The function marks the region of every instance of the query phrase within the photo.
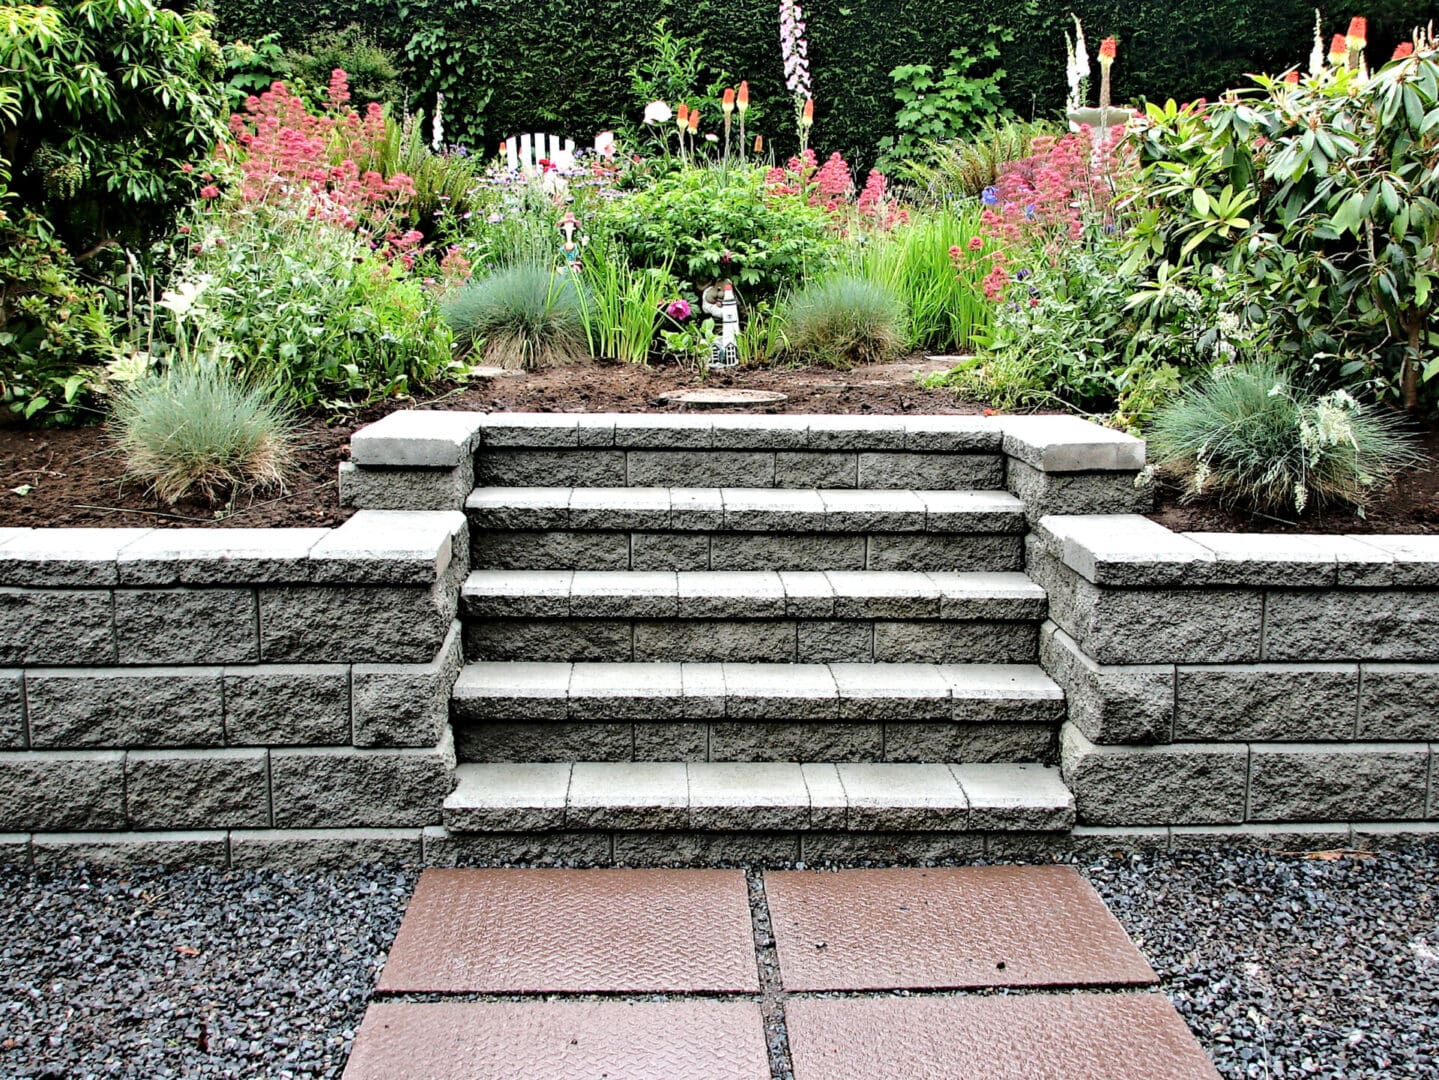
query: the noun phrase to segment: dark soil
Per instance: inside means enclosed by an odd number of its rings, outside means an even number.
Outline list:
[[[950,364],[918,356],[902,363],[840,371],[824,368],[762,369],[712,373],[708,378],[672,367],[643,369],[621,364],[593,364],[475,381],[467,386],[409,400],[384,402],[340,417],[307,416],[301,426],[297,468],[286,493],[240,494],[219,507],[195,499],[168,506],[146,492],[142,483],[126,478],[124,463],[104,426],[40,431],[0,428],[0,527],[196,527],[333,526],[353,513],[338,506],[337,468],[347,457],[350,432],[396,409],[413,407],[456,410],[540,412],[679,412],[683,407],[658,402],[660,395],[677,389],[736,388],[784,392],[789,400],[759,408],[716,411],[887,415],[980,413],[982,406],[960,400],[951,391],[919,387],[916,373],[947,370]],[[1299,522],[1227,511],[1208,504],[1180,505],[1177,489],[1160,483],[1155,520],[1177,531],[1439,533],[1439,469],[1408,471],[1359,518],[1348,508],[1312,513]],[[1421,436],[1427,458],[1439,463],[1439,424]]]
[[[1149,517],[1175,531],[1218,532],[1393,534],[1439,534],[1439,422],[1433,422],[1417,435],[1417,443],[1430,463],[1426,468],[1404,470],[1386,490],[1376,495],[1362,517],[1351,507],[1336,507],[1312,510],[1298,520],[1226,510],[1209,503],[1181,504],[1178,487],[1159,482],[1155,512]]]
[[[976,413],[983,407],[959,401],[951,391],[918,387],[915,372],[944,370],[950,365],[915,356],[910,362],[843,372],[823,368],[763,369],[711,374],[707,379],[675,367],[646,369],[620,364],[591,364],[476,381],[466,387],[412,400],[383,402],[342,418],[308,417],[301,426],[298,467],[286,494],[239,495],[223,506],[188,499],[171,507],[147,493],[143,484],[125,477],[125,465],[104,426],[36,431],[0,428],[0,527],[196,527],[336,526],[353,512],[338,506],[337,466],[348,458],[349,433],[395,409],[414,407],[457,410],[543,412],[678,412],[681,407],[657,403],[658,396],[672,390],[730,387],[782,391],[789,400],[757,409],[722,411],[879,414]]]

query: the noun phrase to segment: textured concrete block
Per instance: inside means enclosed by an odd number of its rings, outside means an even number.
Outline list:
[[[1176,710],[1173,737],[1176,741],[1241,741],[1245,740],[1292,741],[1352,740],[1355,736],[1356,705],[1359,683],[1357,664],[1318,665],[1264,664],[1221,667],[1179,667],[1177,671]]]
[[[793,863],[799,856],[799,834],[795,832],[720,832],[623,830],[613,833],[614,865],[635,867],[686,865],[773,866]]]
[[[582,452],[559,449],[486,449],[477,452],[475,463],[475,481],[481,486],[554,487],[626,486],[626,453],[622,450],[587,449]]]
[[[674,829],[686,827],[689,823],[687,765],[667,762],[596,763],[580,762],[573,765],[565,821],[569,828]]]
[[[922,723],[888,723],[883,726],[884,761],[917,763],[932,762],[969,763],[1040,762],[1054,758],[1055,727],[1045,724],[1005,723]]]
[[[824,507],[823,527],[825,531],[865,533],[872,532],[898,533],[923,532],[926,528],[926,502],[914,492],[907,490],[835,490],[818,491]]]
[[[843,830],[849,828],[849,796],[840,777],[838,764],[830,762],[801,763],[801,771],[809,793],[810,809],[810,828],[826,830],[832,829]]]
[[[448,738],[432,750],[293,749],[271,752],[271,776],[274,825],[284,828],[327,828],[416,826],[439,822],[442,802],[451,789],[455,760],[454,747]]]
[[[837,687],[828,667],[757,662],[753,663],[725,663],[724,668],[726,718],[733,720],[830,721],[839,719]]]
[[[833,571],[828,576],[834,589],[834,617],[842,619],[918,619],[937,618],[940,613],[941,588],[928,576],[922,573],[891,571]]]
[[[1100,666],[1083,654],[1072,638],[1050,621],[1041,628],[1039,645],[1041,665],[1065,691],[1069,718],[1092,741],[1100,744],[1153,743],[1170,741],[1174,715],[1175,691],[1175,669],[1167,665]]]
[[[1006,488],[1024,503],[1027,518],[1032,525],[1048,515],[1103,514],[1145,514],[1153,507],[1153,489],[1136,483],[1137,473],[1118,472],[1100,473],[1049,473],[1038,470],[1015,458],[1008,458],[1006,470]]]
[[[713,446],[713,417],[701,414],[659,414],[619,413],[612,416],[613,444],[618,447],[668,449],[707,449]]]
[[[34,866],[41,867],[80,863],[122,870],[149,865],[177,867],[204,866],[223,867],[227,865],[228,845],[225,831],[197,831],[36,833],[32,845]]]
[[[583,419],[604,423],[604,418],[588,418],[572,413],[518,413],[488,413],[480,418],[479,445],[487,447],[572,447],[580,445],[578,428]],[[609,422],[612,439],[613,417]]]
[[[909,865],[971,861],[984,855],[984,834],[979,832],[848,832],[813,831],[800,834],[802,860],[810,865],[855,864]]]
[[[1331,588],[1337,581],[1337,562],[1334,553],[1321,544],[1312,542],[1306,537],[1280,534],[1212,533],[1189,532],[1182,535],[1215,552],[1215,564],[1209,569],[1213,584],[1293,588]]]
[[[663,530],[669,528],[671,515],[670,498],[667,487],[590,487],[571,490],[568,506],[569,528],[576,530]]]
[[[1351,829],[1346,823],[1317,823],[1309,824],[1288,822],[1281,824],[1264,824],[1175,826],[1171,828],[1171,848],[1175,850],[1219,848],[1240,848],[1282,852],[1316,851],[1346,849],[1351,846]]]
[[[95,830],[123,829],[124,825],[124,752],[115,751],[61,751],[47,752],[24,751],[0,754],[0,832]]]
[[[1100,585],[1152,588],[1201,584],[1210,581],[1217,558],[1216,553],[1196,540],[1172,531],[1140,515],[1091,514],[1047,517],[1039,521],[1036,533],[1044,547],[1087,581]]]
[[[1003,456],[997,454],[943,454],[900,452],[865,452],[858,455],[858,488],[929,490],[993,489],[1003,486],[1004,474]]]
[[[704,761],[709,759],[709,734],[708,725],[700,723],[666,721],[657,723],[637,722],[633,725],[633,759],[637,761]],[[591,756],[585,756],[576,760],[601,760]],[[612,760],[622,760],[618,756]]]
[[[1260,660],[1261,629],[1265,626],[1264,598],[1258,591],[1229,589],[1177,590],[1102,588],[1080,578],[1076,585],[1073,611],[1069,611],[1054,592],[1050,593],[1051,617],[1073,637],[1087,655],[1102,664],[1203,663],[1248,663]],[[1288,659],[1269,652],[1268,659]]]
[[[797,625],[796,661],[800,663],[867,663],[872,661],[874,654],[874,623],[869,621],[801,620]]]
[[[1037,660],[1037,629],[1032,622],[921,622],[877,621],[874,626],[874,660],[878,662],[1021,664]]]
[[[570,526],[569,503],[575,492],[569,487],[502,487],[477,488],[468,493],[465,502],[465,512],[472,530],[564,530]]]
[[[471,562],[475,568],[509,570],[549,570],[554,569],[625,570],[630,568],[630,534],[617,532],[529,531],[490,532],[478,531],[472,535]]]
[[[764,662],[796,657],[796,623],[788,620],[735,620],[720,621],[692,620],[647,620],[634,622],[634,660],[640,661],[729,662]]]
[[[446,828],[458,832],[553,830],[563,827],[572,767],[570,763],[527,763],[467,764],[456,770],[457,785],[444,802],[443,818]]]
[[[817,414],[809,417],[808,447],[815,450],[901,450],[905,444],[904,420],[898,417],[848,414]]]
[[[847,799],[847,824],[851,830],[962,830],[967,828],[969,803],[963,791],[946,765],[936,764],[840,763],[837,768]]]
[[[825,505],[821,492],[814,490],[803,490],[738,487],[722,490],[724,528],[729,531],[764,533],[796,533],[845,531],[826,527]]]
[[[1073,416],[1007,416],[1002,419],[1005,453],[1046,472],[1137,471],[1145,465],[1145,443],[1140,439]]]
[[[365,467],[343,461],[337,470],[340,505],[359,509],[388,510],[453,510],[462,508],[475,485],[473,457],[467,457],[459,466],[452,468],[399,468]]]
[[[1417,534],[1412,535],[1368,536],[1352,538],[1380,551],[1393,559],[1394,584],[1399,588],[1439,589],[1439,536]]]
[[[820,571],[832,569],[864,570],[866,563],[866,540],[864,536],[823,535],[798,533],[775,535],[732,533],[718,533],[711,538],[710,568],[714,570],[750,570],[757,566],[780,571]]]
[[[0,669],[0,750],[24,748],[27,744],[27,732],[25,718],[25,699],[23,673],[18,669]]]
[[[1002,864],[1051,864],[1060,860],[1098,860],[1117,852],[1128,854],[1139,851],[1162,851],[1168,849],[1170,830],[1166,827],[1116,827],[1077,826],[1065,833],[1045,832],[1005,831],[984,833],[985,858],[988,862]]]
[[[766,762],[713,762],[688,765],[690,816],[692,828],[736,831],[801,829],[809,826],[809,795],[799,764]]]
[[[1073,825],[1075,814],[1073,797],[1060,778],[1058,770],[1035,764],[995,763],[950,765],[950,769],[969,801],[969,828],[976,830],[1067,830]]]
[[[683,719],[684,703],[681,664],[671,662],[652,663],[579,664],[575,666],[568,690],[569,702],[568,714],[571,720],[648,720]]]
[[[567,694],[573,669],[570,663],[478,663],[469,664],[462,668],[453,688],[453,702],[456,719],[479,721],[497,719],[523,719],[528,721],[563,720],[567,717]]]
[[[785,613],[792,618],[811,619],[831,619],[834,614],[834,590],[829,575],[818,571],[790,571],[779,574],[785,595]]]
[[[323,829],[237,830],[230,833],[231,866],[237,869],[278,869],[293,872],[344,869],[373,864],[389,867],[419,864],[422,860],[421,829],[378,828],[374,829]]]
[[[454,726],[458,759],[468,762],[530,762],[627,761],[636,758],[634,725],[627,722],[571,722],[558,721],[535,723],[497,721],[474,723],[460,721]],[[679,760],[670,756],[658,760]]]
[[[918,415],[903,417],[906,450],[936,453],[968,453],[982,451],[998,453],[1002,450],[1003,437],[1002,418],[973,415]]]
[[[153,586],[192,585],[221,585],[304,582],[309,578],[309,551],[331,532],[323,528],[242,528],[238,529],[167,529],[150,531],[117,553],[117,565],[120,584]]]
[[[343,665],[258,665],[225,668],[223,676],[226,743],[236,746],[335,745],[351,741],[351,693],[349,668]]]
[[[483,661],[592,662],[623,662],[633,658],[634,623],[628,619],[592,619],[540,620],[516,619],[475,621],[466,623],[464,629],[465,653],[470,658]]]
[[[133,829],[174,829],[268,827],[270,818],[266,751],[262,749],[133,751],[127,755],[125,774],[127,821]]]
[[[461,625],[457,620],[452,626],[436,657],[425,665],[393,665],[355,664],[351,676],[351,691],[353,702],[353,744],[359,747],[431,747],[438,743],[448,723],[451,690],[464,659]]]
[[[1061,757],[1064,780],[1075,795],[1079,823],[1095,825],[1139,825],[1237,823],[1244,820],[1248,748],[1241,744],[1182,744],[1160,747],[1108,747],[1092,744],[1074,724],[1066,724],[1061,732]]]
[[[351,459],[362,465],[439,467],[453,467],[469,456],[478,442],[484,413],[442,410],[426,411],[408,409],[394,412],[354,432],[351,437]]]
[[[1387,823],[1357,822],[1352,824],[1352,845],[1362,850],[1394,850],[1439,842],[1439,822],[1429,823],[1410,822],[1398,823]]]
[[[971,572],[992,571],[1017,571],[1023,567],[1023,540],[1021,536],[999,535],[895,534],[874,533],[867,538],[867,555],[864,568],[875,570],[910,570]],[[850,569],[846,566],[834,569]]]
[[[576,570],[571,580],[570,613],[573,618],[661,619],[675,617],[677,613],[677,574],[663,571],[622,572]]]
[[[31,742],[33,747],[218,747],[224,744],[222,668],[161,668],[81,668],[31,669],[27,674],[27,694]]]
[[[28,868],[30,864],[30,833],[0,833],[0,867],[7,870]],[[0,534],[2,540],[4,534]]]
[[[1325,821],[1422,819],[1425,813],[1430,755],[1428,744],[1363,743],[1291,746],[1258,742],[1251,747],[1249,798],[1249,819],[1256,821]]]
[[[1439,741],[1439,664],[1366,664],[1361,665],[1358,738],[1368,740]]]
[[[688,719],[711,719],[726,716],[727,690],[723,664],[684,663],[682,667],[682,680],[684,699],[684,716]]]
[[[114,585],[117,581],[116,558],[125,547],[146,535],[150,530],[134,528],[44,528],[19,530],[0,542],[0,585],[39,587],[90,587]]]
[[[117,590],[113,601],[119,664],[189,664],[253,662],[260,658],[254,590],[225,588]]]
[[[710,562],[710,536],[706,534],[636,532],[631,535],[631,568],[637,571],[676,571],[708,569]]]
[[[951,686],[936,666],[918,663],[856,664],[836,663],[830,669],[839,694],[841,719],[873,721],[896,720],[949,720],[952,715]]]
[[[670,528],[675,531],[692,532],[710,532],[722,529],[724,525],[725,492],[717,487],[673,487],[669,489],[670,507]]]
[[[958,491],[952,490],[920,490],[913,493],[923,505],[925,513],[925,531],[932,533],[1000,533],[1023,534],[1026,529],[1023,504],[1011,494],[997,490]]]
[[[710,724],[708,754],[711,761],[790,761],[794,762],[879,761],[883,759],[884,743],[882,726],[877,723],[792,723],[773,721],[715,721]]]
[[[1323,661],[1327,660],[1428,661],[1439,656],[1439,591],[1378,591],[1335,590],[1323,592],[1270,592],[1267,597],[1265,632],[1265,658],[1272,660]]]
[[[116,662],[112,594],[108,591],[86,590],[35,590],[0,587],[0,664],[110,664]]]
[[[794,449],[806,447],[810,418],[802,414],[766,414],[722,413],[712,416],[712,445],[717,449]]]
[[[426,865],[451,867],[526,864],[530,865],[607,866],[612,862],[611,834],[607,831],[582,831],[454,834],[440,826],[424,829],[424,860]]]
[[[676,614],[682,618],[720,619],[782,617],[786,614],[786,597],[783,582],[777,572],[756,570],[725,572],[699,571],[678,573],[678,607]]]
[[[838,452],[833,453],[781,451],[775,455],[775,486],[781,488],[806,489],[829,488],[853,488],[858,486],[858,454]]]
[[[767,451],[661,450],[628,450],[628,484],[637,487],[668,487],[681,486],[700,487],[769,488],[775,483],[775,454]]]
[[[453,598],[438,586],[305,586],[282,588],[261,588],[259,598],[260,654],[265,661],[288,663],[427,663],[436,655],[454,620]]]

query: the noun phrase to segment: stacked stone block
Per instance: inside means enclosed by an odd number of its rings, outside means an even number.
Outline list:
[[[0,664],[0,764],[0,847],[40,862],[71,856],[110,860],[195,861],[248,866],[270,863],[420,859],[422,830],[437,820],[453,781],[454,749],[448,717],[449,692],[462,662],[461,630],[454,616],[468,557],[467,524],[459,512],[361,512],[337,529],[215,530],[17,530],[0,536]]]

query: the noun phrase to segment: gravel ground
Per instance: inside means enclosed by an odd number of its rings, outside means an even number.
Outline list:
[[[337,1078],[416,877],[413,871],[292,874],[195,870],[179,872],[74,870],[44,874],[0,873],[0,1076],[22,1080],[80,1080],[91,1077],[212,1077]],[[1168,993],[1227,1078],[1439,1078],[1439,844],[1371,857],[1318,858],[1235,851],[1116,856],[1081,867],[1157,970]],[[788,1076],[788,1053],[774,980],[772,933],[761,908],[754,924],[765,976],[764,1006],[773,1067]],[[751,896],[762,896],[761,883],[751,874]]]

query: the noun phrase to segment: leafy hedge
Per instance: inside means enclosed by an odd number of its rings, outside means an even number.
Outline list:
[[[791,151],[780,65],[777,5],[769,0],[535,0],[521,5],[505,0],[213,0],[222,36],[252,39],[276,31],[286,45],[358,21],[403,58],[414,107],[428,109],[438,89],[447,95],[447,132],[476,146],[490,147],[522,129],[553,131],[581,138],[636,111],[627,98],[629,69],[642,54],[654,21],[665,17],[672,31],[703,46],[707,67],[746,77],[771,122],[765,134],[781,153]],[[969,46],[994,22],[1014,32],[996,63],[1007,71],[1003,86],[1008,105],[1020,116],[1053,111],[1063,103],[1064,32],[1072,9],[1083,18],[1093,48],[1109,33],[1121,40],[1114,82],[1116,99],[1214,96],[1251,73],[1305,63],[1313,40],[1313,0],[1187,0],[1141,5],[1124,0],[1026,0],[1000,9],[984,0],[811,0],[805,3],[817,108],[814,145],[867,163],[880,139],[892,131],[896,108],[890,71],[901,64],[928,63],[942,69],[952,48]],[[1433,16],[1427,0],[1341,0],[1323,5],[1327,31],[1342,31],[1353,14],[1369,16],[1371,56],[1384,58],[1409,28]]]

